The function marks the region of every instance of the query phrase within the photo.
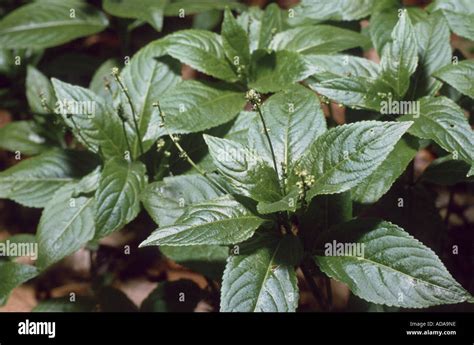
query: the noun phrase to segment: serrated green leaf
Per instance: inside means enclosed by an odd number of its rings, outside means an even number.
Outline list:
[[[0,148],[10,151],[15,152],[17,151],[23,154],[31,156],[44,152],[53,147],[52,142],[46,138],[42,130],[42,128],[32,121],[14,121],[1,128],[0,129]]]
[[[90,172],[98,163],[96,156],[84,151],[78,151],[54,149],[35,157],[27,159],[0,173],[0,197],[10,199],[29,207],[44,207],[54,193],[59,189],[65,185],[72,182]]]
[[[65,83],[56,79],[52,79],[55,92],[60,103],[55,111],[61,114],[66,124],[71,128],[77,139],[84,145],[95,152],[101,152],[106,156],[123,156],[128,150],[122,128],[121,120],[110,105],[106,104],[90,90],[77,86]],[[69,118],[70,115],[73,119]]]
[[[26,83],[26,95],[30,109],[37,114],[50,114],[55,108],[57,99],[52,85],[49,79],[43,74],[33,66],[29,65],[27,68]],[[42,96],[46,101],[46,107],[51,110],[46,110],[42,103]]]
[[[153,42],[140,50],[131,60],[122,71],[121,76],[131,98],[136,116],[141,137],[145,136],[151,122],[158,120],[152,118],[158,114],[154,111],[153,103],[166,96],[166,92],[176,86],[181,79],[180,77],[181,71],[179,63],[175,60],[165,57],[159,59],[154,57],[161,55],[162,48],[158,42]],[[127,102],[122,95],[122,102],[127,116],[133,121],[132,112]],[[138,138],[135,135],[135,139],[132,144],[135,155],[139,152]],[[144,151],[148,150],[155,140],[144,140],[143,145]]]
[[[165,7],[165,16],[179,16],[181,12],[185,15],[190,15],[200,13],[211,10],[216,9],[222,10],[227,7],[231,9],[235,9],[240,10],[246,7],[234,0],[221,0],[217,1],[213,0],[171,0],[169,4]]]
[[[7,301],[9,297],[12,290],[18,286],[33,278],[38,274],[38,270],[34,266],[25,265],[13,262],[4,262],[0,261],[0,275],[2,278],[0,281],[0,306],[3,306]]]
[[[57,191],[46,205],[39,222],[37,233],[37,238],[39,254],[37,266],[43,270],[78,250],[94,237],[95,229],[93,215],[94,217],[94,199],[90,197],[73,197],[74,185],[70,184]]]
[[[246,31],[249,38],[249,47],[251,53],[258,49],[259,45],[260,35],[262,23],[262,19],[264,14],[263,10],[256,6],[252,6],[238,16],[236,20],[242,28]]]
[[[133,220],[138,214],[140,210],[140,201],[139,197],[147,182],[146,169],[144,165],[140,162],[129,162],[121,158],[115,158],[106,162],[104,166],[98,188],[95,195],[95,217],[96,231],[95,238],[98,239],[105,236],[110,233],[119,229]]]
[[[449,64],[441,68],[433,73],[433,77],[434,76],[449,84],[450,85],[460,92],[474,99],[474,60],[465,60],[455,64]]]
[[[191,205],[180,218],[176,221],[175,225],[162,227],[151,234],[140,246],[160,245],[177,246],[202,245],[229,245],[239,243],[251,237],[259,226],[263,224],[265,220],[253,214],[240,203],[230,196],[224,196],[215,199]]]
[[[398,96],[403,98],[409,87],[411,75],[415,72],[418,63],[417,46],[417,42],[412,24],[407,12],[403,12],[391,34],[392,41],[385,46],[382,53],[381,60],[382,77],[391,85]]]
[[[368,39],[365,36],[353,31],[339,28],[334,26],[324,25],[318,25],[314,26],[303,26],[292,29],[276,34],[271,43],[270,48],[277,51],[284,50],[293,51],[302,54],[330,54],[367,44]]]
[[[442,304],[451,304],[464,302],[470,297],[469,293],[458,283],[452,277],[435,253],[396,225],[387,222],[371,219],[357,219],[327,232],[320,240],[322,252],[326,255],[317,255],[315,259],[323,272],[335,279],[347,284],[353,293],[370,302],[392,306],[412,308],[419,308]],[[363,256],[349,250],[338,255],[337,244],[332,255],[328,250],[330,245],[334,246],[333,240],[345,247],[352,244],[352,248],[363,248]]]
[[[233,16],[229,9],[226,9],[224,16],[221,33],[224,50],[227,57],[234,65],[236,69],[239,67],[245,71],[249,68],[250,60],[249,39],[246,31],[241,27]]]
[[[452,31],[459,36],[463,37],[472,41],[474,41],[474,30],[473,26],[474,22],[474,13],[466,14],[468,13],[459,13],[454,11],[446,10],[442,10],[443,13]]]
[[[161,31],[163,23],[164,10],[169,0],[103,0],[103,7],[106,12],[118,17],[138,19],[146,21],[158,31]]]
[[[187,206],[200,202],[216,198],[223,194],[203,176],[194,174],[186,175],[167,177],[162,181],[152,183],[146,186],[141,197],[144,207],[155,222],[161,226],[165,226],[172,225],[185,211]],[[217,176],[207,175],[211,178],[217,180]]]
[[[323,0],[302,0],[298,5],[293,8],[294,12],[293,17],[290,21],[292,25],[300,24],[303,20],[312,21],[325,21],[329,20],[340,21],[347,21],[358,20],[368,16],[372,11],[376,3],[376,0],[335,0],[330,2]]]
[[[380,78],[371,78],[359,76],[352,76],[350,77],[339,77],[318,82],[315,78],[308,79],[308,83],[309,87],[326,97],[342,105],[348,106],[352,108],[361,108],[373,110],[379,112],[382,106],[382,102],[387,100],[385,98],[391,94],[391,86]]]
[[[294,252],[295,248],[286,248],[283,253],[282,238],[270,236],[263,236],[259,239],[254,239],[239,246],[239,253],[229,257],[223,278],[221,294],[221,311],[226,312],[295,312],[298,302],[299,296],[296,273],[292,263],[288,261],[288,253]]]
[[[222,277],[229,251],[228,247],[223,246],[211,245],[193,246],[182,246],[178,247],[168,246],[160,246],[160,251],[167,257],[179,264],[208,277],[219,281]]]
[[[212,76],[216,78],[231,82],[239,80],[230,63],[226,58],[221,36],[209,31],[191,29],[176,32],[167,36],[159,42],[164,48],[167,54],[201,72]]]
[[[201,299],[203,294],[203,292],[196,283],[190,280],[177,280],[179,281],[166,282],[160,283],[157,288],[152,291],[142,303],[139,311],[146,312],[193,312]],[[184,301],[182,298],[184,295]]]
[[[474,13],[474,4],[469,0],[434,0],[428,7],[429,11],[433,12],[440,9],[443,10],[450,10],[461,13]]]
[[[160,102],[161,108],[165,115],[165,128],[162,127],[158,114],[153,115],[153,122],[151,123],[145,136],[145,140],[152,140],[169,133],[179,133],[179,134],[200,132],[210,128],[215,127],[230,121],[243,109],[246,101],[243,93],[232,89],[221,88],[219,84],[204,83],[190,80],[179,83],[172,89],[168,91]]]
[[[417,23],[414,29],[417,37],[419,61],[419,70],[415,76],[414,87],[415,99],[425,95],[433,95],[442,85],[431,76],[438,69],[450,63],[451,57],[450,35],[448,26],[441,13],[438,12],[431,15],[425,19]]]
[[[404,115],[399,119],[402,121],[413,121],[413,125],[409,128],[409,133],[424,139],[430,139],[434,141],[445,150],[453,154],[454,158],[462,159],[472,166],[474,163],[474,137],[473,132],[465,116],[463,111],[456,103],[445,97],[426,97],[419,100],[419,116],[413,115]]]
[[[320,194],[331,194],[343,192],[356,186],[373,173],[387,157],[395,145],[411,124],[402,124],[395,122],[362,121],[355,123],[336,127],[319,136],[302,159],[299,167],[315,177],[314,185],[308,192],[307,196],[309,200],[313,197]],[[293,176],[291,182],[297,182],[299,177]]]
[[[108,21],[105,15],[82,0],[41,0],[22,6],[10,13],[0,21],[0,45],[4,48],[16,49],[21,48],[32,48],[36,49],[52,47],[62,44],[77,38],[90,35],[101,31],[108,25]]]
[[[418,147],[418,143],[416,139],[412,137],[404,137],[395,145],[393,149],[377,169],[367,178],[354,188],[351,191],[352,199],[360,203],[374,203],[388,191],[398,177],[403,173],[410,162],[416,155]]]
[[[285,10],[280,9],[277,4],[269,4],[265,9],[262,14],[261,18],[261,22],[259,30],[258,41],[257,49],[268,49],[274,35],[284,30],[287,26],[286,21],[287,14]]]
[[[257,50],[252,54],[252,58],[250,76],[249,87],[255,89],[260,92],[265,93],[276,92],[286,88],[290,85],[294,83],[305,79],[313,73],[309,65],[304,56],[298,53],[284,50],[275,52],[264,50]]]
[[[282,164],[288,169],[291,169],[317,137],[326,131],[327,127],[325,118],[318,98],[313,92],[304,87],[299,85],[295,85],[270,97],[263,105],[262,110],[268,132],[274,151],[279,176],[282,176]],[[248,144],[249,148],[257,153],[259,157],[266,161],[269,166],[273,166],[273,161],[271,151],[263,127],[261,120],[257,117],[252,122],[249,128],[248,135]]]
[[[237,193],[250,197],[257,201],[275,202],[281,199],[279,179],[272,165],[265,162],[257,153],[238,143],[230,140],[204,135],[205,140],[214,163],[220,173],[230,184]]]
[[[370,60],[350,55],[322,55],[319,54],[315,55],[309,55],[305,58],[314,70],[314,74],[311,78],[317,81],[321,81],[343,77],[359,77],[376,78],[380,72],[379,65]]]

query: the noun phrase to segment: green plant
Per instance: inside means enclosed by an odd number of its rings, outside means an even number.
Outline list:
[[[130,58],[124,55],[124,69],[116,59],[108,59],[97,69],[88,88],[54,78],[50,80],[32,64],[26,68],[26,96],[33,120],[15,121],[0,130],[0,147],[13,151],[18,161],[24,155],[33,156],[0,173],[0,195],[28,207],[43,208],[35,239],[40,249],[36,266],[0,261],[0,272],[8,278],[0,286],[0,302],[5,302],[11,289],[47,270],[62,259],[87,245],[92,252],[100,240],[135,220],[143,208],[158,225],[140,246],[159,246],[160,253],[204,275],[209,283],[209,295],[215,296],[215,281],[221,281],[220,311],[296,311],[299,299],[298,269],[322,310],[332,309],[330,278],[341,281],[357,296],[371,303],[410,309],[474,301],[472,295],[453,278],[437,255],[440,241],[430,241],[446,230],[430,195],[430,186],[472,182],[474,171],[474,135],[463,110],[472,107],[474,63],[451,54],[450,31],[472,40],[470,28],[474,9],[468,2],[436,1],[425,10],[403,7],[396,1],[305,1],[286,11],[271,3],[264,10],[231,2],[145,1],[105,0],[102,5],[108,14],[133,19],[117,26],[125,42],[131,31],[146,22],[158,31],[162,30],[163,16],[225,9],[220,34],[196,28],[173,32],[144,46]],[[0,43],[6,48],[48,48],[101,30],[109,24],[106,15],[81,1],[69,0],[57,8],[55,0],[25,5],[0,21]],[[183,282],[159,286],[142,306],[143,310],[193,310],[202,292],[198,287]],[[31,34],[9,34],[28,12],[45,10],[54,23],[58,16],[69,15],[71,7],[83,22],[81,30],[61,30],[61,35],[34,29]],[[102,310],[114,310],[113,303],[102,297],[112,295],[118,309],[136,310],[126,298],[101,286],[95,298],[84,300],[79,310],[91,310],[98,299]],[[415,177],[413,160],[418,151],[428,148],[439,156],[420,177]],[[193,300],[186,307],[164,301],[181,289],[189,290]],[[200,80],[182,80],[181,63],[201,73]],[[380,64],[358,55],[372,44],[380,56]],[[334,118],[332,102],[345,111],[347,124],[339,125]],[[37,308],[66,309],[64,300],[53,300]],[[361,30],[352,22],[370,16],[369,30]],[[419,228],[436,229],[436,235],[424,233]],[[235,18],[230,9],[241,12]]]

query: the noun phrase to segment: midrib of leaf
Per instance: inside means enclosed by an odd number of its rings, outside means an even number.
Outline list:
[[[365,262],[373,264],[375,266],[379,266],[386,269],[390,270],[396,273],[398,273],[409,278],[411,279],[409,280],[414,280],[423,282],[424,284],[432,286],[438,289],[459,295],[460,294],[449,289],[432,283],[423,279],[418,278],[410,275],[406,273],[395,269],[391,267],[375,261],[368,259],[364,257],[358,257],[350,255],[346,255],[345,257],[349,257],[356,261],[365,261]],[[407,248],[403,246],[399,248]],[[389,249],[395,248],[397,247],[392,247]],[[416,248],[418,247],[413,247]]]
[[[94,200],[94,198],[89,198],[80,208],[78,211],[71,219],[66,225],[67,226],[63,227],[63,230],[69,228],[76,218],[81,214],[88,204]],[[61,234],[54,243],[55,243],[59,240],[64,236],[65,232],[63,231]]]
[[[279,248],[281,244],[281,241],[279,241],[277,246],[275,249],[274,254],[273,252],[270,262],[269,260],[269,264],[265,273],[265,275],[260,285],[259,293],[258,294],[258,295],[253,309],[254,313],[259,303],[263,289],[263,288],[271,270],[272,264],[274,260]]]
[[[95,23],[83,21],[76,21],[77,22],[72,21],[59,21],[29,25],[22,25],[13,27],[9,29],[4,30],[0,29],[0,35],[7,33],[24,32],[32,30],[34,31],[40,29],[44,29],[54,27],[74,26],[78,27],[85,26],[90,27],[92,26],[101,28],[102,26]]]

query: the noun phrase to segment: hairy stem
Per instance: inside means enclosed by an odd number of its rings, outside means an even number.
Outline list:
[[[142,139],[139,128],[137,120],[137,118],[134,106],[130,96],[127,89],[123,83],[117,71],[114,68],[112,75],[113,75],[121,90],[125,96],[130,107],[132,113],[132,117],[137,137],[140,151],[141,156],[142,155],[144,154],[144,150],[142,144]]]
[[[168,135],[179,152],[181,156],[185,158],[189,164],[213,185],[226,195],[227,193],[224,188],[222,188],[219,184],[209,177],[207,172],[199,167],[191,158],[183,148],[173,134],[171,134],[165,125],[165,116],[158,101],[153,105],[158,108],[160,119],[161,117],[162,124],[166,131]]]

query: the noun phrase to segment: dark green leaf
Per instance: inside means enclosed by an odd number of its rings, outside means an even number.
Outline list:
[[[32,121],[14,121],[1,128],[0,129],[0,148],[10,151],[15,152],[17,151],[23,154],[31,156],[39,154],[47,150],[52,148],[52,143],[47,139],[42,131],[41,127]]]
[[[12,290],[18,286],[31,279],[35,277],[38,273],[37,269],[33,266],[25,265],[13,262],[6,262],[0,261],[0,275],[2,278],[0,281],[0,306],[3,306],[7,301]]]
[[[151,292],[143,302],[140,308],[140,311],[145,312],[193,312],[202,297],[202,291],[197,284],[190,280],[177,280],[179,281],[166,282],[160,283],[156,289]]]

